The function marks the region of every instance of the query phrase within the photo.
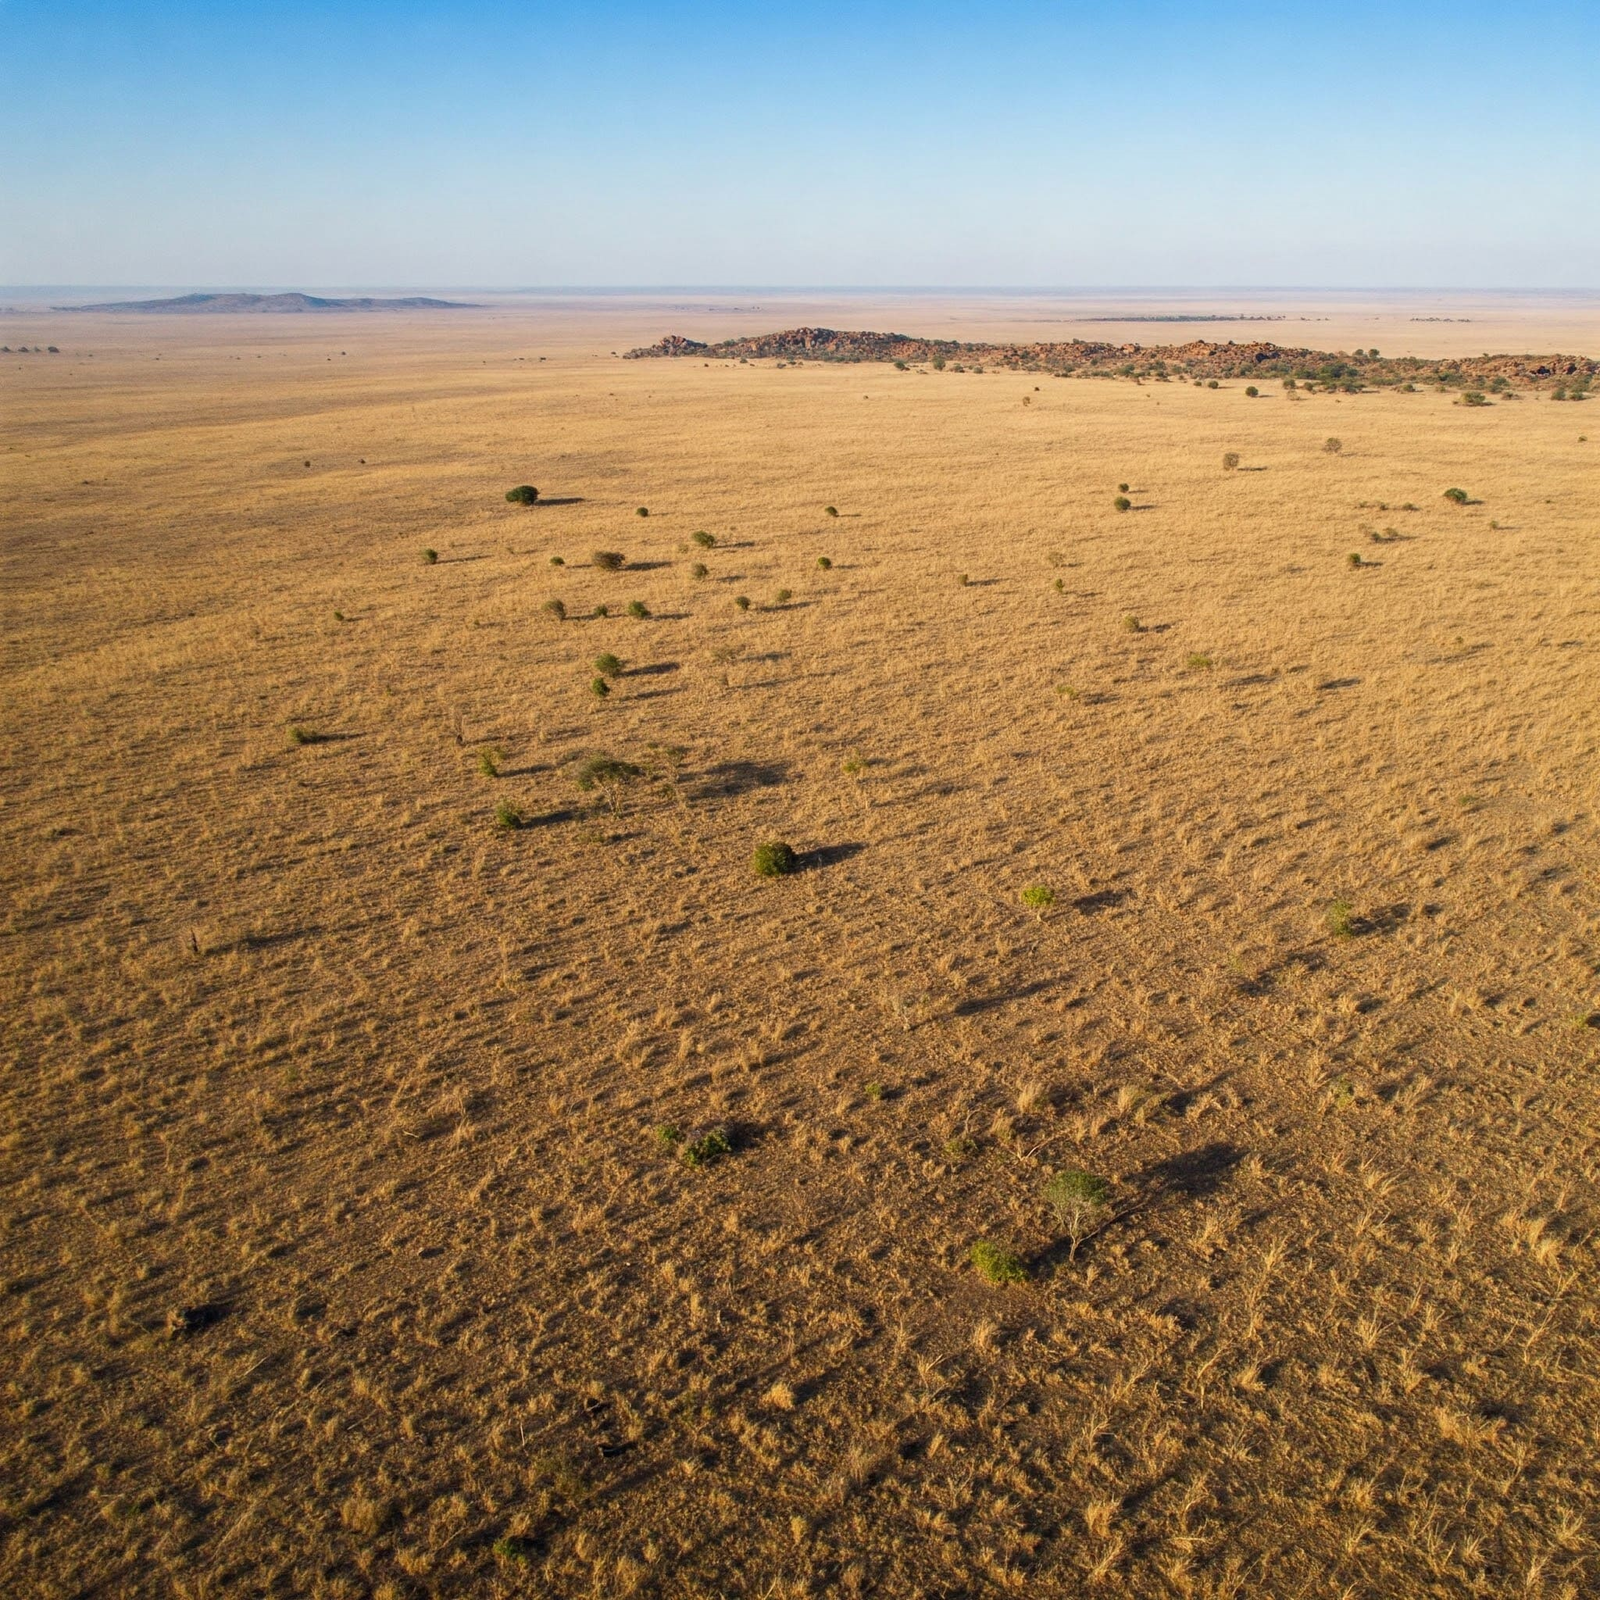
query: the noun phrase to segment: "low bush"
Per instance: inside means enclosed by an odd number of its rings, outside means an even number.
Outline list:
[[[731,1153],[733,1146],[730,1138],[725,1128],[715,1127],[690,1140],[682,1146],[679,1159],[690,1168],[699,1168]]]
[[[521,813],[507,801],[501,801],[496,805],[493,816],[494,826],[501,831],[511,831],[521,827],[524,819]]]
[[[1259,389],[1255,386],[1251,385],[1246,387],[1245,392],[1246,396],[1252,398],[1259,397]]]
[[[1240,464],[1240,456],[1238,452],[1228,451],[1222,456],[1222,466],[1225,471],[1232,471],[1237,469]]]
[[[624,670],[624,664],[618,657],[608,652],[598,655],[594,660],[593,665],[595,670],[600,676],[609,679],[621,676]]]
[[[629,616],[635,619],[648,619],[651,614],[646,604],[638,599],[628,603],[627,612]]]
[[[549,564],[554,567],[564,567],[564,557],[557,555],[549,558]]]
[[[1342,453],[1342,440],[1331,436],[1324,440],[1323,449],[1325,453],[1332,454]]]
[[[775,595],[775,605],[781,607],[787,605],[792,598],[792,591],[785,589],[779,589]]]
[[[533,505],[537,501],[539,492],[536,487],[524,484],[513,488],[506,492],[505,499],[509,502],[524,505]]]
[[[573,772],[573,781],[581,792],[599,794],[614,815],[620,815],[628,788],[645,776],[644,768],[634,763],[601,754],[586,758]]]
[[[832,566],[832,562],[830,558],[826,556],[818,556],[816,564],[819,570],[825,571],[830,570]]]
[[[1130,614],[1124,617],[1122,626],[1125,632],[1137,634],[1144,632],[1144,626],[1139,618],[1135,615]]]
[[[622,569],[625,564],[625,558],[623,554],[612,551],[596,551],[591,553],[591,562],[593,566],[605,571],[616,571]]]
[[[1040,914],[1055,903],[1055,891],[1047,886],[1037,885],[1022,889],[1020,897],[1024,905]]]
[[[781,841],[769,841],[758,846],[752,855],[752,868],[758,876],[773,878],[792,874],[798,867],[798,856],[791,846]]]
[[[500,774],[500,762],[503,758],[503,752],[494,747],[486,747],[478,752],[477,767],[480,775],[490,778],[498,778]]]
[[[609,683],[605,678],[597,676],[592,681],[590,687],[591,693],[598,699],[603,700],[610,696],[612,691]]]
[[[690,566],[690,577],[698,582],[705,579],[709,576],[709,569],[704,563],[696,562]]]
[[[1444,498],[1458,505],[1465,505],[1469,503],[1470,498],[1467,492],[1459,488],[1453,487],[1446,489],[1443,493]]]
[[[1190,670],[1202,671],[1211,669],[1213,665],[1212,657],[1208,654],[1196,652],[1189,655],[1186,664]]]
[[[979,1240],[970,1247],[968,1254],[972,1265],[988,1283],[998,1286],[1017,1284],[1028,1281],[1030,1275],[1024,1262],[1014,1251],[988,1240]]]
[[[439,558],[437,550],[430,547],[424,547],[421,553],[421,558],[425,564],[436,564]]]
[[[832,518],[837,518],[839,513],[836,507],[829,505],[824,507],[824,514]]]
[[[554,598],[545,602],[542,608],[544,612],[559,621],[565,620],[568,611],[563,600]]]
[[[1336,939],[1351,939],[1356,931],[1356,922],[1352,903],[1347,899],[1337,899],[1329,905],[1325,914],[1325,921],[1329,931]]]
[[[742,611],[748,611],[751,605],[749,597],[741,595],[734,598],[734,603],[737,608]]]
[[[1121,512],[1128,512],[1131,508],[1131,500],[1125,495],[1120,495],[1115,498],[1113,503],[1116,511]]]
[[[703,549],[712,549],[716,542],[715,537],[704,529],[692,533],[692,542]]]
[[[647,507],[641,506],[636,509],[636,515],[642,518],[649,517],[649,511]]]

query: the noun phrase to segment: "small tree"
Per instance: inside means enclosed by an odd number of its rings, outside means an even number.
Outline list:
[[[1457,505],[1464,505],[1469,503],[1469,496],[1466,491],[1455,487],[1443,491],[1443,497]]]
[[[604,755],[596,755],[585,760],[574,773],[574,780],[579,790],[585,793],[598,793],[615,816],[620,815],[627,788],[644,775],[644,769],[633,763]]]
[[[596,551],[591,553],[591,561],[594,566],[605,571],[618,571],[625,565],[625,557],[620,553],[612,551]]]
[[[505,497],[508,502],[524,505],[533,505],[537,501],[539,492],[536,487],[524,484],[513,488],[507,492]]]
[[[694,543],[702,549],[709,549],[715,546],[716,541],[714,536],[705,530],[700,530],[693,533],[691,537]]]
[[[1113,501],[1114,509],[1120,513],[1125,512],[1131,509],[1131,500],[1125,495],[1118,495]]]
[[[1109,1218],[1111,1186],[1106,1180],[1079,1169],[1067,1168],[1056,1174],[1046,1185],[1044,1193],[1070,1243],[1069,1259],[1075,1259],[1077,1247]]]
[[[611,679],[620,677],[624,670],[624,664],[618,657],[611,653],[605,652],[596,657],[593,663],[596,672],[605,678]]]

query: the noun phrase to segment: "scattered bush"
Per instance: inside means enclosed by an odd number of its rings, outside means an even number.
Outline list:
[[[1057,1173],[1045,1186],[1044,1194],[1069,1242],[1069,1259],[1075,1259],[1077,1249],[1083,1241],[1107,1220],[1110,1214],[1110,1184],[1104,1179],[1079,1169],[1067,1168]]]
[[[971,580],[969,574],[963,572],[957,575],[957,582],[958,586],[969,586]]]
[[[609,616],[608,606],[603,603],[595,606],[591,613],[591,617],[595,619],[603,619]]]
[[[502,801],[496,805],[493,816],[494,826],[501,831],[511,831],[521,827],[524,819],[520,812],[508,802]]]
[[[604,700],[611,694],[611,686],[605,678],[597,676],[592,681],[590,686],[591,692],[597,699]]]
[[[647,507],[641,506],[636,509],[636,515],[642,518],[649,517],[649,511]]]
[[[1135,615],[1130,614],[1124,617],[1122,626],[1124,631],[1134,634],[1138,634],[1144,632],[1144,626],[1139,618]]]
[[[504,754],[498,748],[486,747],[478,752],[477,767],[480,775],[490,778],[498,778],[500,774],[499,763]]]
[[[1055,893],[1052,888],[1041,885],[1027,887],[1022,890],[1020,897],[1024,905],[1040,914],[1055,903]]]
[[[1206,385],[1208,389],[1215,390],[1219,388],[1219,384],[1217,380],[1213,379],[1208,381]]]
[[[648,619],[651,614],[646,604],[638,599],[628,603],[627,612],[629,616],[635,619]]]
[[[1117,485],[1118,491],[1121,493],[1126,494],[1130,492],[1130,484],[1126,482],[1122,482]]]
[[[824,514],[832,518],[837,518],[839,513],[836,507],[829,505],[824,507]]]
[[[595,567],[605,571],[618,571],[625,565],[625,558],[623,554],[612,551],[596,551],[591,553],[591,562]]]
[[[1467,492],[1459,488],[1452,487],[1447,489],[1443,493],[1443,497],[1455,504],[1460,505],[1468,505],[1470,497]]]
[[[314,731],[298,725],[290,725],[287,730],[288,742],[293,746],[304,746],[318,743],[322,741],[323,736]]]
[[[554,567],[564,567],[564,558],[558,555],[549,558],[549,564]]]
[[[692,541],[702,549],[712,549],[716,542],[715,537],[705,530],[700,530],[692,533]]]
[[[436,564],[439,558],[437,550],[430,547],[424,547],[421,553],[422,560],[426,564]]]
[[[567,615],[567,609],[564,602],[557,597],[544,602],[542,609],[549,615],[553,617],[558,621],[564,621]]]
[[[1202,671],[1211,669],[1213,665],[1212,657],[1208,654],[1196,652],[1190,654],[1187,658],[1187,665],[1190,670]]]
[[[819,556],[816,563],[819,570],[827,571],[831,569],[832,565],[831,559],[826,556]]]
[[[1467,391],[1462,396],[1461,402],[1464,406],[1473,407],[1486,406],[1490,403],[1485,393],[1475,391]]]
[[[970,1247],[969,1259],[976,1270],[990,1284],[1002,1286],[1027,1282],[1029,1277],[1028,1269],[1020,1257],[1013,1251],[987,1240],[979,1240]]]
[[[1255,385],[1246,386],[1245,393],[1247,397],[1254,398],[1259,396],[1259,390]]]
[[[775,604],[780,607],[786,605],[792,598],[792,591],[785,589],[779,589],[775,595]]]
[[[624,672],[624,663],[612,653],[607,652],[599,655],[594,659],[593,666],[597,673],[603,677],[609,679],[619,677]]]
[[[1323,447],[1324,452],[1330,454],[1339,454],[1343,448],[1341,439],[1329,436],[1325,441]]]
[[[1325,914],[1325,921],[1329,931],[1336,939],[1347,939],[1353,937],[1356,931],[1356,924],[1353,905],[1348,899],[1338,899],[1330,904]]]
[[[798,869],[798,856],[791,846],[781,841],[770,841],[758,846],[752,855],[752,868],[758,876],[773,878],[791,874]]]
[[[675,1124],[661,1124],[653,1130],[656,1141],[663,1149],[672,1150],[678,1147],[682,1143],[684,1135]]]
[[[742,611],[748,611],[751,605],[750,599],[747,596],[741,595],[734,598],[734,603],[737,608]]]
[[[690,566],[690,577],[698,582],[705,579],[709,576],[709,568],[703,563],[696,562]]]
[[[697,1168],[707,1165],[732,1152],[732,1143],[726,1130],[716,1126],[686,1143],[682,1148],[680,1158],[686,1166]]]
[[[1222,466],[1225,471],[1232,471],[1237,469],[1240,464],[1240,456],[1238,452],[1230,451],[1225,453],[1222,458]]]
[[[1131,500],[1125,495],[1120,495],[1115,498],[1113,503],[1116,511],[1121,512],[1126,512],[1131,509]]]
[[[537,501],[539,491],[533,485],[520,485],[506,492],[505,499],[509,502],[524,505],[532,505]]]
[[[1351,552],[1347,558],[1348,564],[1353,568],[1358,568],[1364,565],[1363,560],[1359,552]]]

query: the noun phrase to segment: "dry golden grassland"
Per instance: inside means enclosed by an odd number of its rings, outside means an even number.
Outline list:
[[[860,367],[618,362],[608,354],[673,327],[599,324],[554,342],[507,314],[448,321],[39,324],[66,353],[5,359],[4,1095],[0,1587],[12,1595],[1342,1596],[1591,1595],[1600,1579],[1595,1175],[1600,1167],[1596,798],[1600,408],[1527,396],[1474,411],[1436,392],[1350,396]],[[687,751],[674,787],[625,784],[615,812],[572,780],[580,756],[644,763],[652,742]],[[1110,1210],[1073,1254],[1042,1191],[1064,1166],[1109,1180]],[[975,1241],[1016,1253],[1027,1281],[993,1286],[969,1262]],[[751,851],[778,838],[802,853],[795,876],[758,879]],[[717,1128],[732,1151],[691,1166],[688,1143]],[[594,659],[626,664],[600,699]]]

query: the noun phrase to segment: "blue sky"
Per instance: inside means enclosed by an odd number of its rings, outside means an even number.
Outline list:
[[[976,5],[470,4],[101,4],[0,0],[0,283],[290,286],[1283,284],[1572,287],[1600,283],[1600,3],[1172,3]]]

